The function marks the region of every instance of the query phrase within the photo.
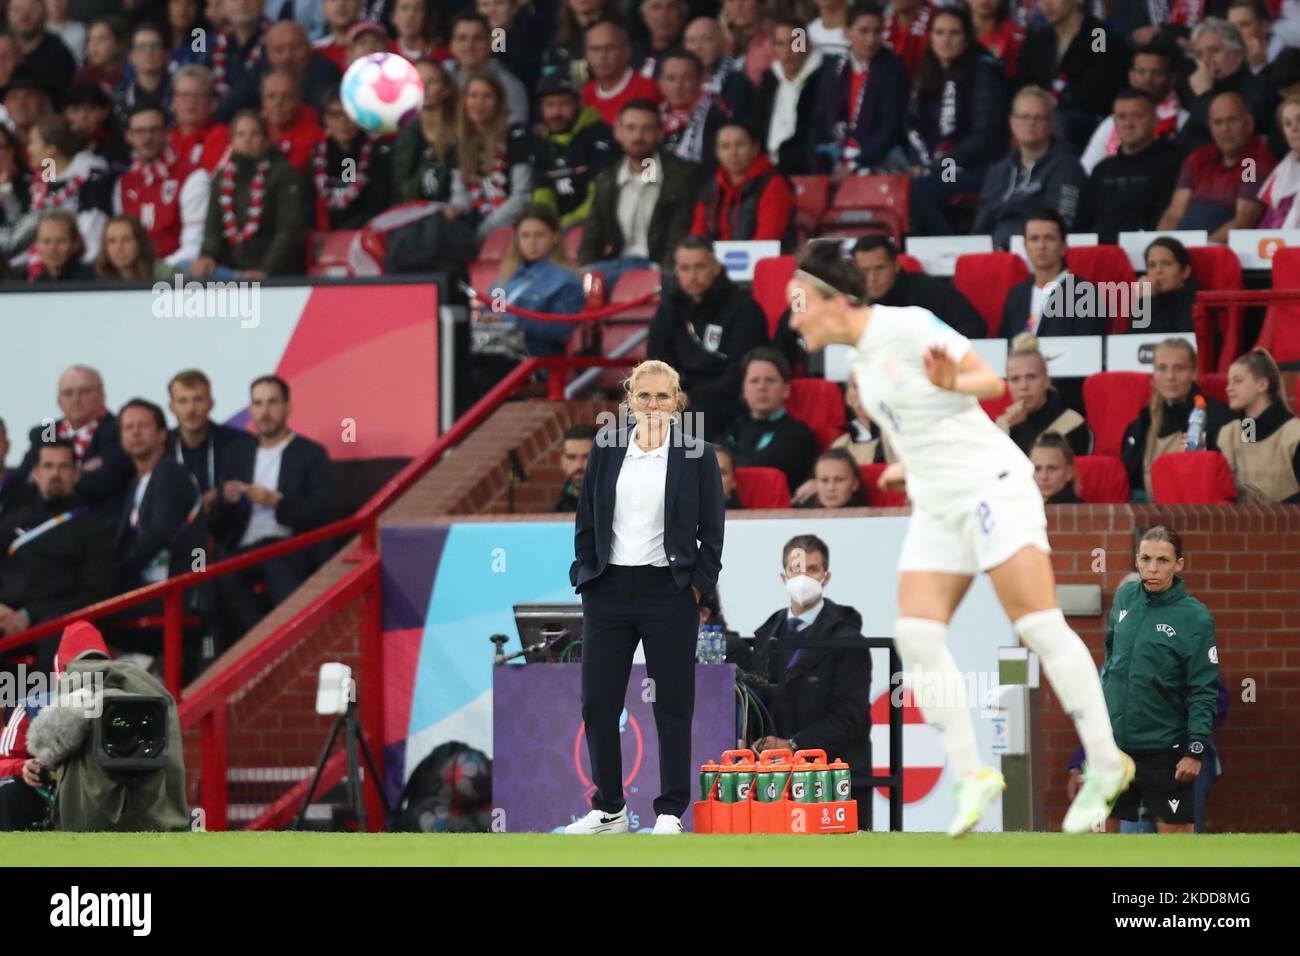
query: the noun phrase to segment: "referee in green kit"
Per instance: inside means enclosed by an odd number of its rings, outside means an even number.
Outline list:
[[[1105,658],[1101,678],[1117,745],[1135,759],[1136,779],[1117,801],[1111,814],[1121,821],[1138,821],[1140,806],[1155,820],[1160,833],[1192,833],[1194,829],[1194,785],[1210,742],[1220,685],[1214,621],[1206,606],[1189,594],[1180,573],[1185,565],[1180,535],[1162,525],[1147,530],[1139,543],[1137,562],[1140,580],[1127,582],[1117,590],[1105,639]],[[1071,790],[1078,786],[1077,770],[1072,773]]]

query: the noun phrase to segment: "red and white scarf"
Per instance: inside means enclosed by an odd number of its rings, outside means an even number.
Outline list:
[[[76,458],[79,463],[84,462],[89,450],[91,442],[99,424],[99,419],[93,420],[79,428],[74,428],[66,418],[59,422],[57,430],[58,439],[68,441],[73,445]]]
[[[77,196],[87,180],[88,176],[84,174],[68,178],[57,190],[51,190],[50,184],[41,178],[35,178],[31,186],[30,212],[37,213],[48,207],[59,208],[68,208],[74,211],[78,210]]]
[[[1178,119],[1181,105],[1176,92],[1171,91],[1164,101],[1157,105],[1156,110],[1158,121],[1154,134],[1156,139],[1167,136],[1171,137],[1178,133]],[[1105,156],[1109,157],[1117,154],[1119,146],[1119,139],[1117,130],[1112,122],[1111,130],[1105,148]]]
[[[498,148],[492,170],[486,175],[480,175],[467,184],[472,207],[485,215],[500,207],[506,200],[508,193],[508,166],[505,145]]]
[[[233,246],[241,244],[254,236],[260,227],[267,173],[271,164],[269,160],[264,159],[258,162],[250,187],[248,199],[248,217],[242,228],[238,225],[234,210],[233,198],[235,186],[234,162],[227,163],[222,172],[221,192],[219,201],[222,212],[222,225],[224,238]]]
[[[233,33],[219,32],[215,41],[212,56],[212,68],[215,80],[217,99],[223,99],[231,89],[227,79],[227,60],[230,48],[236,45],[237,41]],[[264,51],[263,36],[271,24],[269,19],[263,18],[258,30],[253,48],[245,59],[245,68],[252,67],[260,61]]]
[[[705,121],[714,99],[706,92],[702,92],[694,103],[682,109],[673,109],[665,103],[661,108],[661,120],[664,137],[669,137],[681,133],[681,137],[672,152],[678,157],[693,162],[700,162],[703,146]]]
[[[331,210],[342,210],[354,203],[368,182],[368,170],[375,140],[374,136],[366,134],[356,163],[354,179],[349,182],[338,179],[343,184],[337,187],[331,186],[327,168],[328,140],[322,140],[315,148],[313,156],[313,166],[314,180],[317,192],[323,199],[327,208]]]

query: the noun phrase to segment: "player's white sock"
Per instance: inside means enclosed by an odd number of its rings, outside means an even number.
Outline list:
[[[948,625],[935,621],[917,618],[900,618],[896,620],[895,644],[912,685],[913,700],[920,704],[924,718],[939,731],[942,745],[955,774],[960,778],[976,774],[982,767],[977,748],[963,677],[945,643]]]
[[[1062,611],[1058,608],[1024,615],[1013,624],[1025,645],[1038,654],[1053,690],[1072,719],[1085,749],[1090,766],[1105,774],[1121,770],[1120,752],[1115,743],[1100,679],[1093,660],[1082,640],[1069,626]]]

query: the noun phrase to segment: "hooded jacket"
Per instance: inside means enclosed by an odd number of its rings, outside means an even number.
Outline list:
[[[795,242],[795,201],[793,188],[785,175],[778,171],[767,156],[760,153],[745,171],[739,183],[733,183],[729,173],[720,165],[695,207],[691,235],[708,237],[716,241],[761,240],[780,240],[783,252],[792,252]]]
[[[594,107],[582,106],[572,127],[567,132],[535,137],[533,149],[534,173],[533,201],[550,206],[559,212],[562,226],[566,227],[585,221],[589,214],[595,191],[595,176],[619,155],[611,130]]]
[[[59,767],[54,829],[77,832],[100,831],[130,832],[147,831],[185,831],[191,827],[185,785],[184,752],[177,706],[161,682],[133,663],[108,660],[98,629],[86,622],[77,622],[65,632],[58,661],[68,660],[59,679],[60,692],[86,684],[88,674],[101,675],[104,703],[118,697],[137,695],[162,698],[167,702],[167,747],[156,771],[122,773],[103,769],[88,743],[94,728],[87,729],[88,741]],[[48,707],[35,719],[33,731],[48,714]]]
[[[1188,594],[1183,579],[1176,575],[1168,590],[1150,593],[1140,580],[1127,582],[1116,591],[1104,644],[1102,683],[1116,743],[1121,749],[1140,752],[1162,750],[1195,742],[1210,744],[1219,690],[1219,670],[1214,621],[1205,605]]]
[[[1082,209],[1081,197],[1087,178],[1077,157],[1065,144],[1054,140],[1043,155],[1025,167],[1018,149],[1014,149],[989,168],[979,198],[972,234],[992,234],[995,248],[1007,249],[1011,235],[1023,231],[1023,225],[1030,212],[1045,206],[1057,210],[1065,220],[1068,227],[1073,227]]]

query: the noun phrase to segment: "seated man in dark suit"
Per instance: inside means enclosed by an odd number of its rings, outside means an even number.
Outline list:
[[[162,408],[138,397],[125,404],[119,412],[122,445],[136,472],[127,490],[114,541],[118,592],[133,591],[207,566],[208,526],[197,481],[185,466],[166,454],[167,426]],[[106,623],[112,631],[111,643],[126,650],[156,656],[161,649],[162,637],[160,630],[117,626],[117,615]],[[185,611],[202,612],[209,609],[210,586],[202,585],[185,590]],[[161,598],[122,611],[119,618],[129,620],[160,615],[164,609]]]
[[[132,479],[133,469],[119,442],[117,420],[106,407],[103,380],[95,369],[84,366],[74,366],[63,372],[58,384],[57,400],[62,417],[56,420],[48,419],[31,428],[29,435],[30,446],[19,470],[25,477],[35,467],[39,445],[63,438],[73,444],[80,468],[77,492],[84,504],[92,508],[109,527],[119,516],[125,489]]]
[[[58,439],[39,447],[32,477],[37,495],[0,517],[0,635],[7,635],[53,619],[108,597],[112,590],[114,569],[110,534],[91,510],[82,504],[75,491],[79,471],[72,443]],[[58,642],[57,634],[36,644],[38,670],[49,671]]]
[[[784,356],[773,348],[764,346],[751,350],[742,360],[742,396],[746,411],[739,416],[718,443],[734,452],[737,464],[743,466],[776,468],[784,472],[791,490],[800,486],[811,474],[819,449],[816,436],[807,424],[791,417],[785,406],[790,393],[791,370]]]
[[[830,578],[828,545],[816,535],[800,535],[788,540],[783,549],[783,578],[790,596],[790,606],[777,611],[755,630],[753,649],[742,648],[728,654],[728,660],[741,668],[744,680],[761,698],[775,722],[770,735],[754,743],[755,749],[822,749],[830,760],[840,758],[849,764],[853,779],[852,795],[858,802],[859,829],[871,829],[872,812],[870,718],[871,653],[864,641],[860,612],[822,597]]]
[[[194,475],[203,493],[205,508],[209,509],[222,484],[230,477],[231,460],[239,446],[252,447],[257,440],[245,431],[212,421],[209,417],[214,406],[209,378],[198,369],[186,369],[174,376],[168,386],[171,410],[178,420],[178,427],[168,433],[167,452]]]
[[[662,360],[679,372],[682,388],[690,398],[689,422],[695,436],[712,441],[744,411],[741,403],[742,361],[751,350],[768,343],[766,316],[751,294],[731,281],[714,255],[711,240],[698,236],[682,238],[676,245],[674,260],[677,286],[664,293],[649,329],[647,358]]]
[[[1023,332],[1030,332],[1039,337],[1082,335],[1104,335],[1107,330],[1105,305],[1093,284],[1074,276],[1066,266],[1067,231],[1064,219],[1055,210],[1045,208],[1031,214],[1024,226],[1026,254],[1032,267],[1032,277],[1009,290],[1004,306],[1000,336],[1012,339]]]
[[[594,425],[580,424],[569,428],[563,435],[561,464],[565,474],[565,483],[561,496],[549,510],[553,513],[576,513],[579,494],[597,432]]]
[[[929,310],[967,338],[987,338],[988,325],[963,294],[947,279],[909,272],[900,268],[897,251],[889,237],[877,234],[861,237],[853,247],[853,260],[865,277],[868,302],[894,307],[916,306]]]
[[[255,446],[240,446],[231,463],[232,478],[225,482],[213,505],[211,519],[213,534],[227,557],[321,527],[333,519],[335,506],[332,474],[327,451],[318,443],[289,431],[287,424],[290,413],[289,386],[283,379],[270,374],[254,381],[251,387],[250,413],[259,437]],[[315,557],[304,548],[219,579],[218,587],[233,637],[243,636],[266,612],[252,588],[259,579],[265,580],[270,601],[276,605],[289,596],[316,569]]]

